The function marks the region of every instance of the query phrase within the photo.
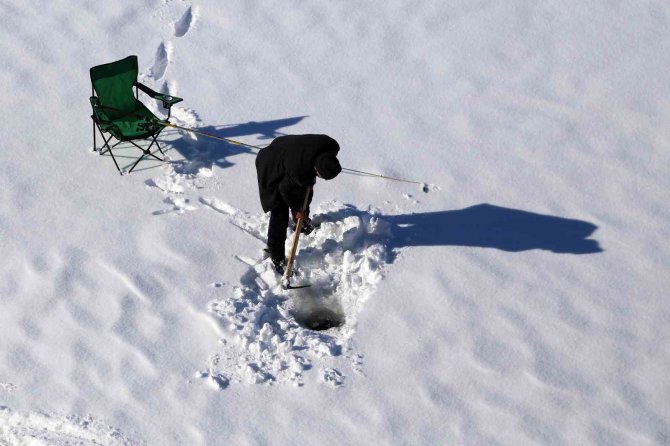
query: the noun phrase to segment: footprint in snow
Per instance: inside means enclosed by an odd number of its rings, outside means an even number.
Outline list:
[[[9,393],[12,393],[16,388],[15,384],[9,383],[0,382],[0,390],[3,390]]]
[[[158,80],[162,79],[165,75],[168,65],[171,59],[172,55],[173,48],[171,42],[161,42],[156,51],[154,62],[151,69],[150,75],[153,79]]]
[[[196,210],[197,206],[193,206],[188,198],[181,197],[175,196],[177,197],[167,197],[162,201],[169,206],[168,208],[154,211],[152,214],[157,216],[162,215],[173,213],[179,214],[183,214],[187,212]]]
[[[230,384],[229,379],[225,376],[221,374],[210,372],[198,372],[195,376],[202,379],[206,379],[208,384],[212,387],[217,390],[223,390],[227,388]]]
[[[196,21],[198,14],[197,8],[189,7],[182,16],[174,25],[175,31],[174,33],[175,37],[182,37],[187,34]]]
[[[334,387],[338,387],[343,386],[345,377],[342,373],[335,369],[328,368],[323,370],[322,369],[323,375],[322,376],[324,382]]]

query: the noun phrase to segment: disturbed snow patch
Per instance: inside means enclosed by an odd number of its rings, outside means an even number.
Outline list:
[[[0,382],[0,390],[7,391],[5,392],[12,393],[16,388],[16,386],[14,384],[10,383]]]
[[[210,311],[227,323],[231,333],[230,340],[221,340],[222,350],[210,357],[207,371],[199,372],[198,376],[226,384],[218,387],[225,388],[229,382],[256,383],[291,382],[302,386],[305,372],[317,361],[324,382],[333,386],[342,386],[346,376],[341,370],[343,366],[359,371],[362,356],[353,351],[352,340],[358,315],[384,274],[384,268],[391,258],[387,245],[390,234],[389,225],[373,211],[362,211],[354,207],[334,202],[316,208],[314,223],[321,225],[315,232],[300,239],[295,284],[310,283],[311,287],[298,290],[284,290],[280,284],[280,279],[268,260],[254,260],[239,254],[238,259],[250,266],[233,291],[210,304]],[[227,215],[231,223],[256,238],[263,240],[267,229],[267,217],[247,214],[217,200],[201,199],[213,209]]]
[[[5,406],[0,406],[0,444],[16,445],[57,446],[79,445],[84,446],[91,445],[127,446],[140,443],[133,442],[126,438],[117,430],[90,416],[85,417],[73,416],[63,417],[31,412],[15,412]]]

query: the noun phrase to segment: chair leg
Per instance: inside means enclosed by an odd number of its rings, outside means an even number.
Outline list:
[[[129,174],[132,173],[132,172],[137,165],[142,159],[144,157],[144,153],[142,156],[140,156],[128,171]]]
[[[110,147],[109,151],[112,158],[117,169],[122,176],[123,174],[123,173],[120,168]]]
[[[97,146],[95,135],[95,127],[97,127],[104,142],[104,145],[100,149],[99,154],[102,155],[109,152],[111,156],[116,167],[120,174],[123,174],[114,155],[112,151],[112,146],[108,145],[112,138],[112,135],[109,136],[109,138],[105,138],[103,133],[99,126],[94,122],[94,131],[93,129],[94,137],[94,151]],[[116,145],[119,143],[115,144]]]
[[[107,150],[110,154],[117,169],[122,176],[123,174],[123,173],[120,168],[111,148],[108,143],[108,140],[106,144],[108,148]],[[110,139],[111,141],[111,137],[110,135]]]
[[[111,134],[110,137],[108,139],[104,137],[105,136],[101,134],[102,138],[104,142],[103,146],[100,149],[100,155],[103,155],[109,151],[111,151],[111,146],[110,148],[109,143],[111,140]]]
[[[153,157],[154,158],[159,161],[165,161],[153,154],[150,150],[154,143],[158,144],[156,140],[155,142],[155,138],[154,136],[154,140],[147,149],[144,149],[134,142],[132,141],[127,141],[129,142],[141,150],[142,150],[143,153],[132,166],[128,171],[128,173],[131,173],[134,169],[144,157],[148,155]],[[160,151],[160,146],[159,149]]]

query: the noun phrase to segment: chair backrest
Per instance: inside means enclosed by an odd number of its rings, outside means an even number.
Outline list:
[[[138,70],[138,65],[137,56],[132,55],[120,60],[90,68],[90,76],[93,87],[102,106],[110,107],[105,111],[112,119],[133,111],[137,108],[137,101],[133,93],[133,84],[137,80]]]

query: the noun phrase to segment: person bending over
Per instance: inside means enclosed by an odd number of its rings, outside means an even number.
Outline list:
[[[342,170],[337,157],[340,147],[334,139],[326,135],[307,134],[282,136],[274,139],[270,145],[260,150],[255,161],[257,173],[260,200],[264,212],[270,212],[270,220],[268,228],[266,254],[270,257],[277,272],[283,274],[285,263],[285,246],[290,210],[292,215],[293,227],[299,218],[303,217],[302,233],[310,233],[314,228],[309,217],[309,204],[314,193],[310,192],[304,216],[301,211],[308,189],[315,184],[317,176],[326,180],[334,179]]]

